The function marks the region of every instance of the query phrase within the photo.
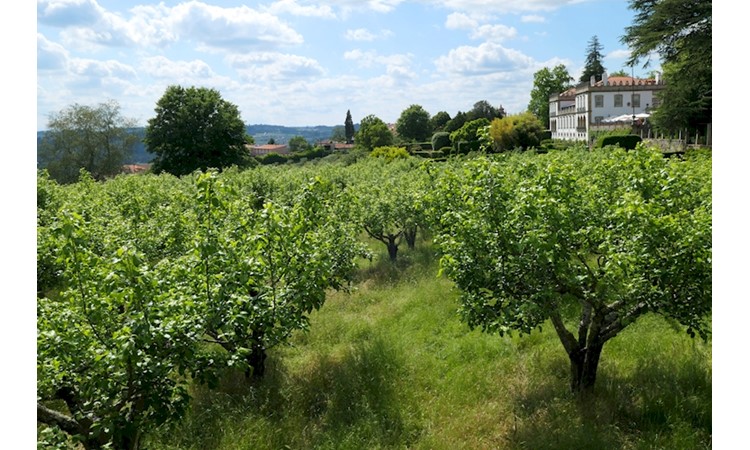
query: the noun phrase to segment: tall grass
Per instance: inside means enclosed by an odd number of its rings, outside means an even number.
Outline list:
[[[457,294],[448,280],[438,277],[433,250],[423,242],[413,251],[402,250],[395,265],[379,252],[372,261],[362,260],[358,282],[351,292],[331,292],[323,308],[311,316],[311,331],[294,336],[290,345],[270,351],[266,379],[250,385],[241,373],[228,373],[217,390],[194,386],[192,407],[187,417],[174,427],[161,429],[148,442],[149,449],[375,449],[395,448],[438,449],[590,449],[711,448],[711,345],[690,338],[678,327],[656,316],[645,316],[605,346],[594,396],[583,401],[569,394],[569,362],[553,330],[548,326],[527,336],[498,337],[471,330],[457,318]]]

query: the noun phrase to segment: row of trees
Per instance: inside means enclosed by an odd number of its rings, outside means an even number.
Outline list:
[[[344,288],[354,272],[357,255],[368,255],[359,238],[365,234],[385,245],[389,259],[396,260],[403,242],[413,248],[420,229],[435,238],[445,272],[462,292],[462,316],[467,323],[491,333],[529,332],[550,320],[570,360],[573,391],[593,388],[603,345],[648,311],[665,315],[682,323],[688,331],[706,337],[711,301],[711,159],[700,155],[684,161],[664,159],[658,150],[640,148],[636,150],[572,150],[541,155],[515,152],[432,163],[397,152],[378,152],[351,165],[266,166],[247,171],[199,172],[179,178],[169,175],[121,176],[99,184],[85,172],[78,183],[62,186],[40,173],[37,180],[38,342],[38,420],[73,436],[90,449],[113,443],[116,448],[138,448],[142,433],[180,417],[189,403],[188,382],[212,384],[223,371],[237,367],[253,378],[263,377],[268,350],[308,327],[308,313],[323,305],[327,289]]]

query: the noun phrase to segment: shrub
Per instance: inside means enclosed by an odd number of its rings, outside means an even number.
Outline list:
[[[450,147],[451,143],[450,138],[450,133],[446,132],[438,132],[433,135],[431,142],[432,149],[437,150],[441,149],[445,147]]]
[[[409,153],[406,151],[405,147],[385,146],[381,146],[373,149],[373,150],[370,154],[371,157],[380,157],[386,159],[387,161],[391,161],[395,159],[405,159],[410,157]]]
[[[280,163],[284,163],[287,161],[287,157],[276,153],[270,153],[263,156],[259,159],[260,163],[264,165]]]
[[[627,150],[631,150],[635,149],[637,144],[642,141],[641,137],[637,135],[626,135],[622,136],[606,136],[599,139],[597,143],[596,147],[601,148],[608,146],[615,146],[620,147]]]

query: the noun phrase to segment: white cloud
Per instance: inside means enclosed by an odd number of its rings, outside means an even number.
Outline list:
[[[354,60],[360,67],[367,68],[373,67],[379,65],[387,68],[400,67],[409,67],[414,56],[410,54],[403,54],[381,55],[374,51],[364,51],[357,49],[343,53],[346,60]]]
[[[493,42],[485,42],[476,47],[462,46],[452,50],[446,55],[439,57],[434,63],[440,71],[457,74],[467,75],[509,71],[526,70],[534,65],[534,60],[518,51],[506,48]]]
[[[493,41],[502,41],[513,38],[517,35],[517,29],[500,24],[496,25],[488,25],[482,25],[472,31],[470,36],[474,39],[479,39]]]
[[[619,49],[611,52],[606,55],[606,58],[617,59],[626,59],[630,58],[631,54],[631,51],[626,49]]]
[[[314,78],[324,74],[324,69],[316,60],[296,55],[267,52],[239,55],[234,55],[227,58],[230,65],[239,73],[243,80],[252,82],[260,80],[288,80]]]
[[[538,15],[523,15],[520,20],[524,23],[542,23],[546,22],[546,21],[545,17]]]
[[[357,41],[371,41],[375,40],[377,36],[366,29],[362,28],[357,29],[350,29],[346,31],[345,36],[346,40]]]
[[[58,70],[63,70],[67,69],[67,64],[69,57],[68,51],[61,45],[48,40],[46,37],[38,33],[37,36],[37,70],[49,71]]]
[[[91,79],[134,79],[138,76],[136,70],[131,66],[115,60],[111,60],[101,61],[89,59],[72,59],[69,64],[71,73],[79,77]]]
[[[581,3],[592,0],[507,0],[503,1],[489,0],[440,0],[435,2],[444,7],[457,11],[471,12],[484,14],[491,13],[510,13],[529,12],[550,11],[555,10],[567,5]]]
[[[257,11],[245,6],[233,8],[222,8],[195,1],[182,3],[171,9],[169,21],[183,38],[193,40],[209,48],[240,51],[249,49],[273,47],[283,45],[301,44],[303,40],[302,36],[290,27],[271,14]]]
[[[101,20],[104,14],[104,10],[97,4],[95,0],[39,0],[37,3],[37,20],[43,24],[53,26],[90,26]]]
[[[359,28],[357,29],[348,29],[344,36],[347,40],[354,41],[372,41],[383,38],[389,38],[394,34],[389,30],[385,29],[381,30],[378,34],[376,34],[364,28]]]
[[[191,80],[210,79],[216,75],[208,64],[201,60],[183,61],[173,61],[163,56],[146,57],[141,61],[139,69],[146,75],[159,79],[163,79],[175,81]]]
[[[472,16],[462,13],[451,13],[446,19],[445,25],[447,29],[456,30],[470,30],[470,38],[475,39],[501,41],[508,39],[513,38],[518,34],[515,28],[506,26],[501,24],[479,24],[483,22],[491,19],[491,17],[485,16]]]
[[[103,46],[113,47],[118,46],[146,45],[162,47],[180,39],[192,41],[196,48],[207,50],[245,51],[253,49],[266,49],[280,46],[301,44],[304,38],[291,27],[272,14],[243,6],[228,8],[208,4],[194,0],[180,3],[171,8],[161,4],[136,6],[128,12],[132,15],[126,19],[103,9],[93,0],[62,0],[42,2],[38,5],[39,22],[63,28],[62,36],[66,45],[88,51],[93,51]],[[292,9],[297,3],[285,1],[280,3],[279,8]],[[312,14],[312,9],[300,8],[296,12]]]
[[[473,18],[466,14],[454,12],[448,15],[445,25],[447,29],[470,29],[474,28],[479,25],[477,19]]]
[[[288,14],[296,16],[313,17],[331,19],[337,18],[332,8],[328,5],[315,5],[307,6],[301,5],[295,0],[279,0],[266,7],[262,7],[263,10],[271,14]]]

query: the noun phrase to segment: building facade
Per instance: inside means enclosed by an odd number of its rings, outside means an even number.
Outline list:
[[[601,81],[596,82],[594,77],[587,83],[583,83],[562,93],[549,96],[549,110],[551,138],[558,139],[590,142],[593,132],[600,128],[611,127],[613,119],[623,116],[632,117],[626,125],[632,124],[637,115],[647,114],[658,106],[657,92],[665,87],[658,74],[655,79],[641,79],[630,77],[609,77],[604,73]]]

